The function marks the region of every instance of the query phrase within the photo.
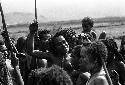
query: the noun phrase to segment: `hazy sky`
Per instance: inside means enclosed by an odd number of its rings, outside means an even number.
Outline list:
[[[112,16],[125,16],[125,0],[36,0],[37,2],[37,10],[39,15],[42,15],[49,19],[57,20],[61,20],[76,19],[81,19],[86,16],[95,17],[93,18],[97,17]],[[21,12],[34,13],[34,4],[35,0],[0,0],[2,1],[2,5],[4,10],[4,12]]]

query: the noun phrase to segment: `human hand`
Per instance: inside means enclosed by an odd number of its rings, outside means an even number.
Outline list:
[[[35,21],[34,22],[30,24],[29,29],[31,34],[35,34],[37,32],[38,28],[38,23],[39,22]]]

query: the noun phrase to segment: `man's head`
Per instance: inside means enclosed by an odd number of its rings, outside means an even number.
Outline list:
[[[118,49],[117,44],[113,38],[106,38],[105,40],[101,40],[105,45],[107,49],[108,53],[107,62],[107,64],[111,63],[114,59],[117,59],[117,56],[113,56],[116,54],[117,50]]]
[[[40,30],[38,33],[40,40],[44,40],[45,41],[51,38],[50,30],[45,30],[47,29],[43,30]]]
[[[34,79],[37,79],[37,85],[73,85],[73,84],[70,77],[67,73],[67,72],[63,70],[63,69],[56,65],[52,65],[51,67],[47,68],[41,68],[31,71],[30,76],[29,74],[29,79],[30,77],[32,81],[32,77]]]
[[[63,36],[68,43],[69,45],[70,52],[71,52],[73,48],[76,44],[76,34],[74,30],[70,28],[63,28],[65,29],[61,29],[58,33],[57,31],[56,36],[60,36],[59,35]]]
[[[18,52],[20,52],[24,53],[25,52],[26,44],[25,46],[26,42],[26,38],[24,37],[19,37],[16,44],[16,49],[17,47]]]
[[[52,54],[59,56],[57,55],[62,55],[62,56],[68,53],[69,49],[69,46],[66,40],[62,35],[60,32],[57,32],[51,39],[50,43],[49,41],[50,45],[50,52],[54,53]]]
[[[80,62],[80,69],[82,69],[84,71],[89,71],[93,69],[98,67],[100,70],[103,64],[102,65],[102,60],[103,58],[106,62],[107,54],[107,49],[105,45],[101,42],[99,41],[95,41],[97,42],[93,42],[89,44],[87,45],[89,46],[83,46],[80,53],[81,57]]]
[[[91,18],[87,17],[86,17],[82,19],[82,22],[83,32],[90,32],[94,24],[94,22]]]
[[[67,42],[64,37],[60,35],[61,36],[55,37],[56,38],[52,39],[53,47],[55,51],[56,54],[66,55],[64,54],[68,53],[69,49],[69,46]]]
[[[45,52],[48,51],[49,47],[49,41],[51,38],[50,30],[49,30],[43,29],[45,30],[39,30],[38,32],[39,40],[40,40],[38,44],[39,51],[40,50]]]

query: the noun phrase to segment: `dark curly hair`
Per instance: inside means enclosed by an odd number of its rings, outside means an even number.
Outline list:
[[[16,49],[17,47],[18,52],[24,52],[26,48],[26,37],[19,37],[16,44]]]
[[[29,78],[31,79],[31,83],[33,78],[33,80],[37,79],[36,83],[37,81],[39,84],[40,85],[72,85],[72,82],[70,77],[67,73],[66,71],[65,71],[60,67],[56,65],[54,65],[48,68],[41,68],[34,70],[31,72]],[[33,84],[31,85],[37,85],[35,84],[37,83]]]
[[[45,30],[41,29],[38,31],[38,34],[39,38],[43,38],[43,35],[46,34],[50,34],[50,30],[44,29]]]
[[[107,48],[108,52],[107,65],[109,63],[114,59],[115,59],[116,52],[117,53],[118,53],[117,49],[118,50],[117,44],[113,38],[108,38],[104,40],[101,40],[105,45]]]
[[[117,44],[113,38],[106,38],[105,40],[101,40],[106,46],[109,52],[110,51],[113,53],[115,49],[119,49],[118,48]]]
[[[83,27],[87,28],[88,26],[88,25],[92,27],[93,27],[94,23],[93,19],[89,17],[86,17],[82,19],[82,27]]]
[[[94,42],[89,43],[87,46],[85,46],[87,49],[87,53],[91,56],[89,57],[92,61],[90,62],[95,62],[93,63],[98,64],[98,66],[102,67],[103,63],[102,62],[102,58],[105,62],[107,58],[107,49],[105,45],[100,41],[96,41]],[[82,53],[82,48],[81,51]]]
[[[75,31],[74,31],[70,28],[65,28],[63,29],[58,32],[51,38],[50,45],[50,51],[53,51],[51,52],[56,53],[55,46],[55,41],[54,43],[55,38],[59,36],[63,36],[65,38],[69,45],[70,50],[74,48],[73,47],[77,44],[75,44],[76,40],[76,35]]]
[[[100,65],[102,66],[102,62],[101,57],[106,63],[107,57],[107,49],[105,45],[100,41],[95,41],[97,42],[92,42],[89,47],[88,50],[88,51],[92,56],[92,57],[94,60],[96,62]]]
[[[70,28],[65,28],[56,33],[55,37],[61,35],[65,38],[68,43],[70,44],[74,43],[72,42],[75,41],[76,34],[74,30]]]

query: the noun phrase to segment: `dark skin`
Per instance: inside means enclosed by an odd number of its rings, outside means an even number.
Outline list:
[[[124,84],[125,82],[124,83],[125,79],[125,64],[121,61],[123,60],[121,55],[119,53],[117,48],[117,44],[113,41],[111,40],[113,39],[107,39],[108,43],[104,43],[107,45],[108,49],[108,56],[107,63],[107,67],[109,71],[114,70],[118,73],[119,77],[119,82],[122,84]],[[115,76],[114,78],[116,78]]]
[[[34,36],[38,29],[38,26],[36,25],[32,26],[29,27],[30,32],[27,38],[27,53],[33,57],[41,59],[47,59],[48,63],[48,66],[50,66],[54,64],[61,66],[62,66],[62,63],[63,59],[67,54],[69,50],[69,48],[68,44],[63,36],[59,36],[54,39],[55,44],[54,42],[56,48],[57,54],[57,55],[52,54],[54,53],[48,52],[43,52],[38,50],[34,50]]]
[[[40,40],[39,43],[39,50],[46,52],[49,50],[49,40],[51,37],[51,35],[49,34],[44,34],[40,37],[39,35]]]
[[[80,64],[80,67],[81,71],[86,72],[90,72],[91,74],[90,80],[88,81],[88,85],[108,85],[108,83],[105,77],[106,76],[100,76],[102,77],[98,76],[94,76],[96,77],[93,79],[91,79],[95,74],[101,72],[101,70],[102,66],[98,66],[100,65],[96,66],[95,61],[93,58],[93,56],[90,52],[89,54],[87,47],[82,47],[81,54],[80,52],[81,55],[80,62],[79,66]]]
[[[80,71],[79,64],[79,59],[81,58],[80,53],[82,47],[83,46],[79,45],[75,47],[74,48],[71,55],[71,63],[74,70],[71,74],[71,76],[72,80],[75,85],[85,85],[88,80],[90,76],[90,74],[88,73],[84,73]],[[85,69],[85,68],[84,67],[84,69]]]

